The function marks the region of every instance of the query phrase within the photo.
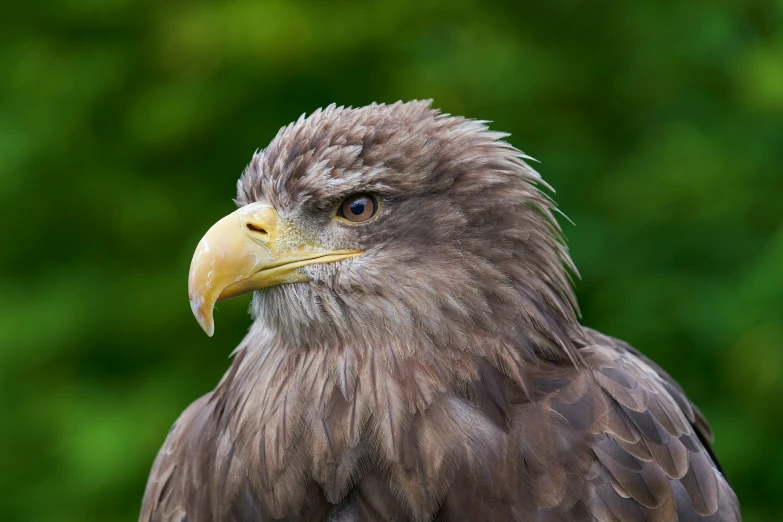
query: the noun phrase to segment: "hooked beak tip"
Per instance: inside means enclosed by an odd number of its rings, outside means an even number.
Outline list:
[[[204,331],[208,337],[212,337],[214,333],[214,322],[212,314],[212,306],[206,306],[202,298],[197,298],[195,299],[191,298],[190,303],[193,314]]]

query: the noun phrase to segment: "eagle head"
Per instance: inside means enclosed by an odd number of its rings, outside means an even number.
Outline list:
[[[553,360],[577,357],[569,328],[578,322],[569,273],[574,270],[553,215],[554,205],[539,187],[546,187],[523,153],[502,140],[507,135],[489,130],[484,122],[446,115],[432,109],[429,100],[358,108],[327,107],[282,128],[267,148],[256,152],[238,182],[237,210],[214,225],[199,243],[190,269],[189,296],[194,315],[209,336],[214,330],[212,313],[214,302],[254,291],[251,311],[256,323],[251,331],[270,335],[293,348],[315,349],[350,344],[371,346],[394,339],[412,351],[425,346],[469,351],[478,341],[519,345],[531,354]]]

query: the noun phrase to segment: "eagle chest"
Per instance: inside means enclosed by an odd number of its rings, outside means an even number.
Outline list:
[[[547,494],[555,504],[565,495],[568,484],[560,466],[550,466],[548,461],[569,453],[575,467],[581,463],[574,452],[576,440],[563,440],[553,431],[552,412],[545,414],[546,404],[522,400],[523,392],[507,393],[508,379],[491,366],[472,364],[481,371],[457,385],[436,377],[439,371],[418,361],[381,361],[372,355],[364,359],[347,353],[318,361],[315,355],[295,361],[274,361],[275,354],[270,354],[261,366],[243,376],[243,362],[238,359],[239,371],[227,377],[233,390],[244,387],[246,394],[226,401],[234,416],[226,421],[218,441],[217,462],[234,462],[217,475],[236,482],[229,490],[241,491],[246,480],[266,511],[274,517],[301,516],[317,497],[336,518],[338,512],[363,509],[367,519],[428,519],[438,512],[474,510],[491,505],[494,513],[519,501],[519,489],[529,489],[538,504]],[[528,449],[528,459],[518,458]]]

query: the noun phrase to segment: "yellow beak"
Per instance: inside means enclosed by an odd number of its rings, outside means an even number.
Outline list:
[[[307,265],[332,262],[363,254],[358,250],[329,250],[307,243],[297,245],[291,240],[292,232],[285,234],[279,230],[279,215],[268,201],[259,201],[245,206],[223,218],[213,225],[199,243],[192,260],[189,275],[188,289],[191,308],[197,320],[207,335],[211,337],[214,333],[213,310],[215,303],[263,288],[286,283],[304,282],[309,280],[300,268]]]

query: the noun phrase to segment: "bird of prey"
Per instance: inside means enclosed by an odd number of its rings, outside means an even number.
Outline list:
[[[198,244],[189,273],[189,297],[193,313],[208,335],[214,334],[213,307],[217,301],[252,292],[252,327],[236,350],[230,368],[214,390],[191,404],[174,424],[153,465],[142,505],[140,521],[540,521],[659,522],[740,521],[739,505],[709,445],[713,435],[704,417],[665,371],[628,344],[581,325],[571,279],[575,273],[542,178],[526,163],[527,157],[483,122],[442,114],[426,100],[358,108],[327,107],[282,128],[266,149],[256,152],[238,182],[237,210],[217,222]]]

